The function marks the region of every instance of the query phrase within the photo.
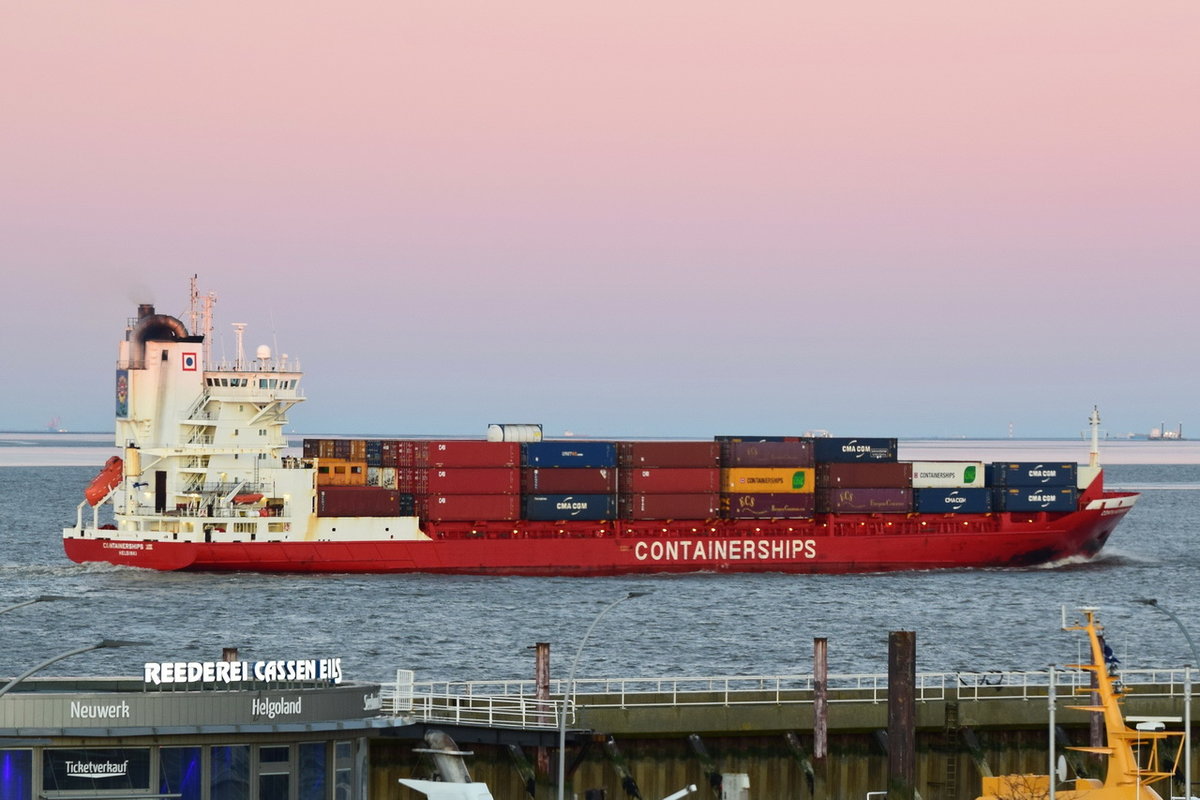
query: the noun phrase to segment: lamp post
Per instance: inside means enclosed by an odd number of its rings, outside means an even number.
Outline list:
[[[1185,708],[1184,713],[1185,735],[1184,751],[1185,767],[1185,796],[1192,797],[1191,752],[1191,690],[1190,669],[1185,668]],[[1200,667],[1200,655],[1195,644],[1183,622],[1172,611],[1158,604],[1157,598],[1137,598],[1134,602],[1152,607],[1168,616],[1177,626],[1183,635],[1191,650],[1193,661],[1192,667]]]
[[[11,605],[0,609],[0,614],[15,610],[35,603],[71,599],[65,596],[49,595],[41,595],[34,598]]]
[[[142,646],[150,643],[144,642],[106,639],[99,642],[62,653],[52,657],[34,666],[11,680],[0,689],[0,696],[6,694],[24,679],[44,668],[60,660],[93,650],[134,646]]]
[[[630,592],[609,603],[593,620],[581,640],[570,668],[564,689],[559,721],[559,740],[557,772],[557,800],[564,800],[565,794],[565,761],[566,719],[568,704],[568,692],[573,697],[574,679],[575,671],[584,647],[592,631],[603,617],[614,607],[623,601],[647,595],[651,592]]]

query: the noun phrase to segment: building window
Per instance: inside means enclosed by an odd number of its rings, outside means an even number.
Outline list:
[[[298,794],[299,800],[326,800],[328,779],[327,746],[323,741],[299,744],[299,781]]]
[[[159,793],[166,795],[178,796],[182,800],[202,800],[201,763],[201,747],[161,747],[160,752]]]
[[[259,785],[258,800],[289,800],[290,796],[291,748],[287,746],[265,746],[259,748]]]
[[[351,798],[356,796],[353,792],[353,772],[354,760],[353,743],[349,741],[336,741],[334,747],[335,764],[334,787],[334,798]]]
[[[0,800],[32,800],[32,762],[32,750],[0,750],[0,796]]]
[[[210,796],[224,800],[248,800],[250,795],[249,769],[250,765],[248,744],[238,746],[216,746],[211,749],[210,760],[211,765]]]

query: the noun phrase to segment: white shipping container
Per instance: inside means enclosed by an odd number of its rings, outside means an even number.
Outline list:
[[[366,486],[380,487],[390,489],[397,489],[397,475],[396,468],[392,467],[367,467]]]
[[[912,465],[912,488],[980,488],[985,486],[985,470],[983,462],[949,461],[914,461]]]

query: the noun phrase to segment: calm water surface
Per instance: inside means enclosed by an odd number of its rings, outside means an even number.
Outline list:
[[[397,668],[414,669],[418,680],[531,679],[534,642],[551,641],[553,674],[564,675],[584,631],[604,605],[632,590],[653,592],[615,607],[596,628],[579,665],[581,678],[616,677],[789,674],[810,672],[813,637],[829,637],[830,671],[885,673],[887,631],[916,630],[919,670],[1039,669],[1076,660],[1078,636],[1059,632],[1060,606],[1099,605],[1109,638],[1126,667],[1179,666],[1192,660],[1177,627],[1160,612],[1131,603],[1133,597],[1156,597],[1200,634],[1200,562],[1195,539],[1200,511],[1200,463],[1114,463],[1107,467],[1108,486],[1140,490],[1144,495],[1096,561],[1020,570],[968,570],[841,576],[719,575],[578,579],[451,577],[412,575],[350,576],[161,573],[109,566],[72,564],[62,554],[60,529],[73,521],[82,491],[109,453],[108,440],[13,444],[10,434],[0,438],[0,465],[0,486],[0,607],[43,593],[73,598],[29,606],[0,616],[0,675],[12,675],[56,653],[107,637],[149,641],[150,647],[92,652],[51,666],[43,674],[139,674],[146,660],[214,660],[230,645],[245,659],[341,656],[349,679],[389,680]],[[1026,458],[1028,443],[1000,442],[984,451],[951,443],[930,444],[930,451],[901,450],[901,458]],[[1193,443],[1128,443],[1124,459],[1198,460]],[[1087,460],[1076,441],[1062,446],[1068,460]]]

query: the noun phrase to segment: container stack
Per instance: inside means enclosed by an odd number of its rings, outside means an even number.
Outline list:
[[[546,521],[571,520],[595,521],[613,519],[616,515],[617,465],[616,446],[614,442],[588,441],[539,441],[522,443],[522,486],[524,494],[524,519]]]
[[[418,515],[427,520],[438,522],[460,521],[515,520],[521,517],[520,472],[520,445],[516,443],[467,440],[411,442],[412,466],[398,468],[398,479],[400,488],[413,494]]]
[[[986,471],[983,462],[949,461],[912,461],[912,484],[914,491],[914,509],[920,513],[986,513],[992,510],[992,494],[985,485]]]
[[[815,509],[814,455],[812,439],[796,437],[780,437],[752,440],[740,437],[726,437],[720,440],[722,450],[721,503],[722,517],[729,519],[810,519]]]
[[[618,442],[619,476],[618,510],[621,519],[632,520],[712,519],[718,515],[720,506],[720,449],[717,443],[700,441],[650,442]]]
[[[1078,469],[1075,463],[994,462],[991,466],[988,483],[994,487],[994,503],[997,510],[1013,512],[1053,512],[1074,511],[1078,504]]]

